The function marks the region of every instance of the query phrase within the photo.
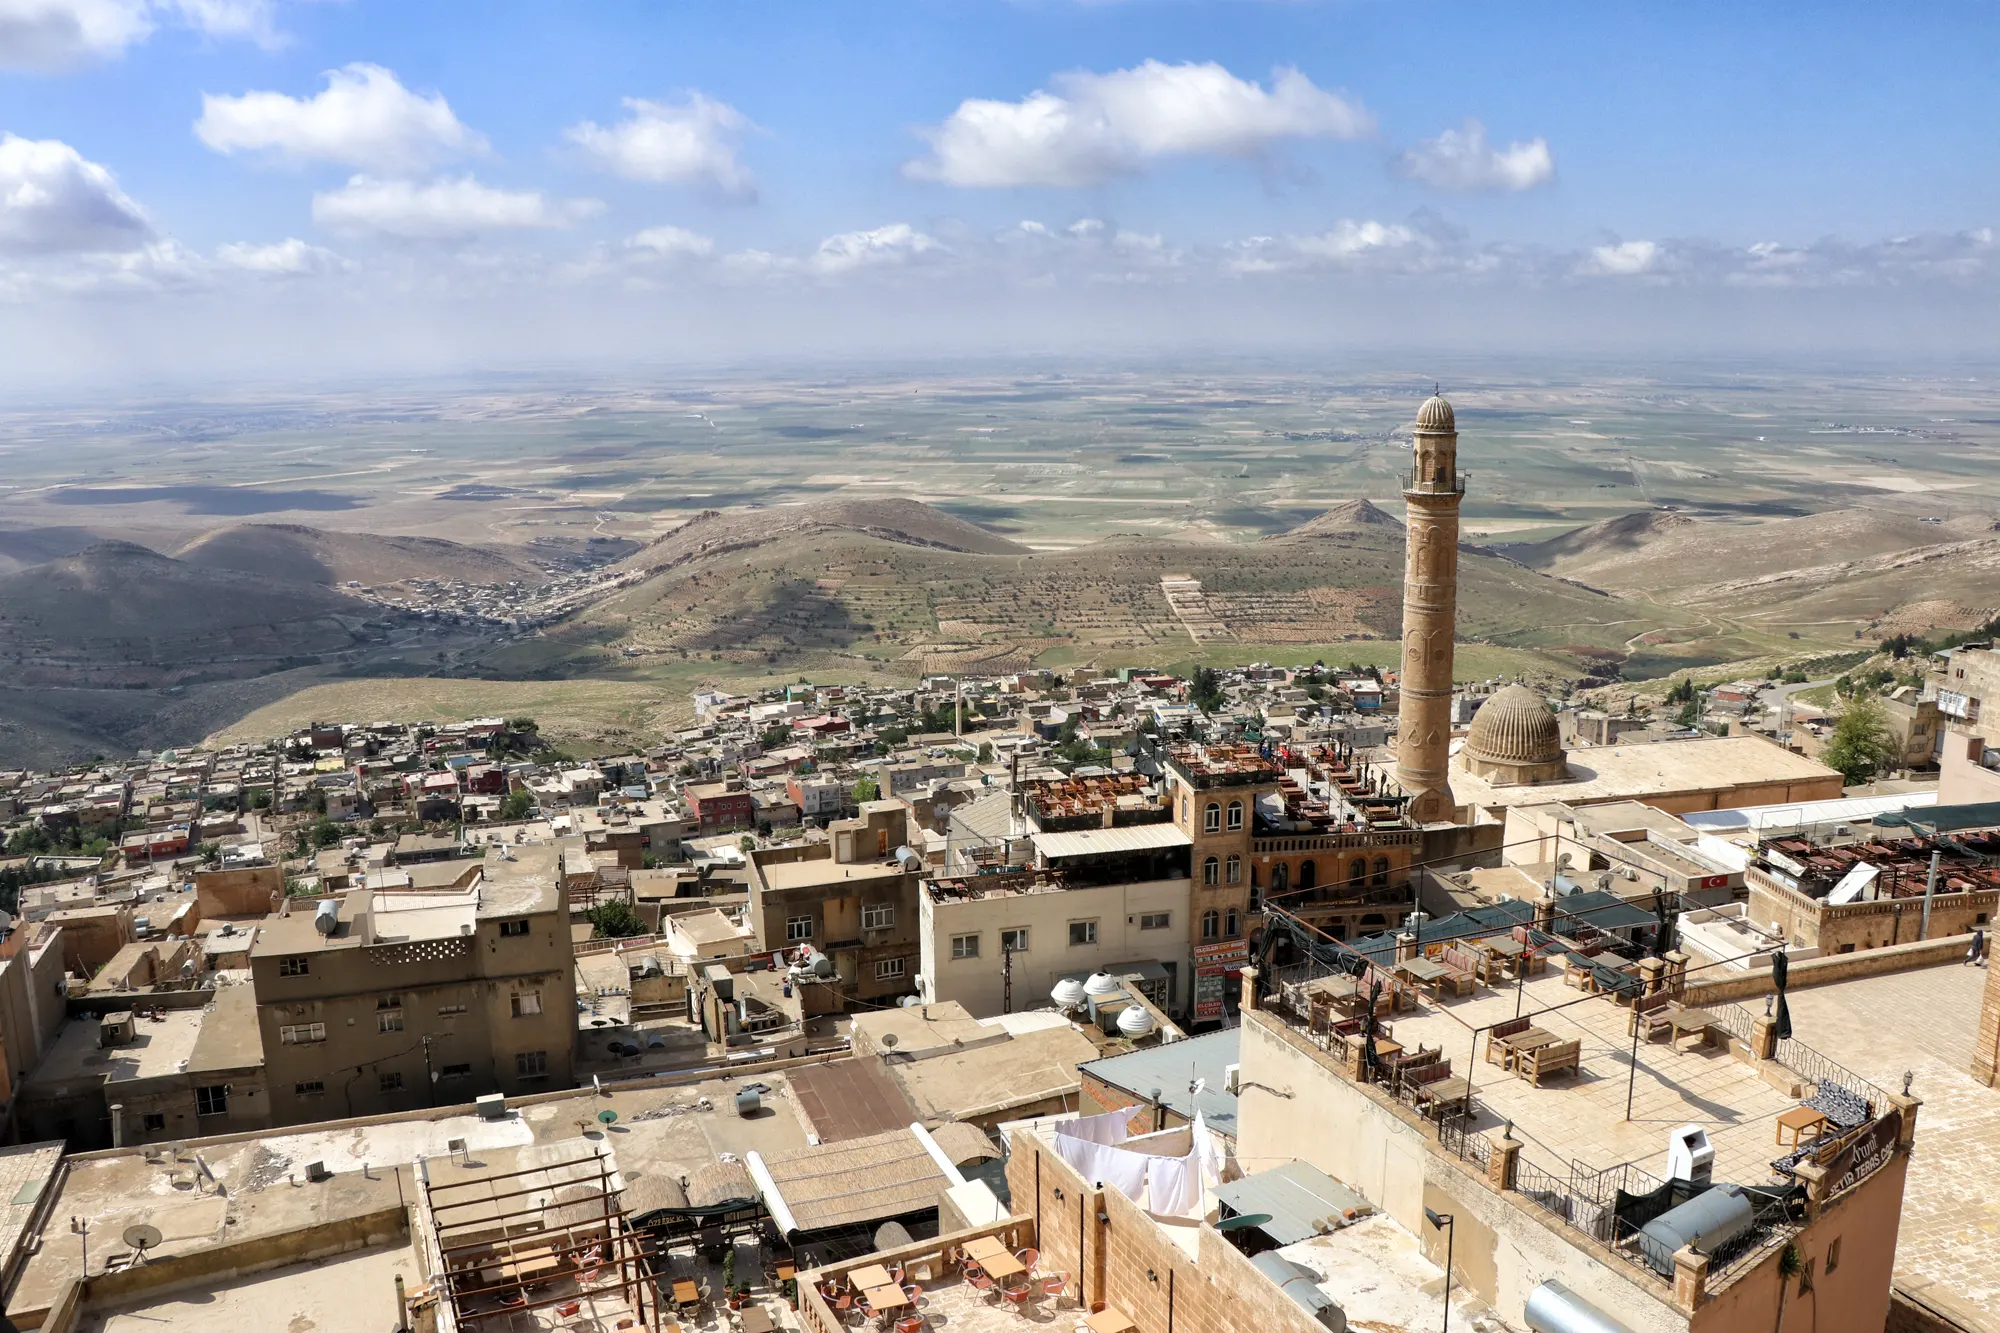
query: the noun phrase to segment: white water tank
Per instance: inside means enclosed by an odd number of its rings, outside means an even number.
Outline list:
[[[1155,1031],[1156,1024],[1150,1013],[1140,1005],[1133,1004],[1125,1007],[1120,1013],[1117,1020],[1117,1026],[1120,1033],[1129,1038],[1137,1038]]]
[[[314,928],[322,935],[331,936],[337,931],[338,925],[339,904],[338,899],[329,898],[320,902],[315,912]]]
[[[1086,998],[1086,992],[1083,984],[1072,977],[1059,980],[1051,991],[1051,999],[1058,1008],[1065,1009],[1075,1008],[1082,1005]]]
[[[1098,972],[1090,975],[1083,985],[1084,995],[1094,998],[1101,998],[1118,993],[1123,989],[1122,984],[1115,978],[1106,973]]]

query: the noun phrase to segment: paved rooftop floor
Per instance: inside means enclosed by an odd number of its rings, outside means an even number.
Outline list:
[[[1639,1044],[1636,1078],[1633,1073],[1627,1009],[1602,996],[1584,997],[1552,973],[1528,981],[1520,1010],[1540,1026],[1562,1040],[1581,1039],[1582,1066],[1576,1075],[1558,1074],[1535,1086],[1483,1058],[1484,1035],[1474,1042],[1474,1030],[1515,1016],[1517,999],[1513,986],[1424,1006],[1393,1018],[1393,1038],[1408,1048],[1440,1045],[1457,1075],[1470,1076],[1481,1112],[1473,1127],[1486,1131],[1511,1118],[1515,1137],[1524,1139],[1523,1158],[1539,1168],[1566,1177],[1572,1161],[1594,1170],[1629,1162],[1654,1175],[1663,1176],[1668,1132],[1687,1123],[1706,1128],[1716,1153],[1715,1180],[1757,1185],[1772,1179],[1776,1117],[1799,1103],[1765,1083],[1750,1067],[1720,1046],[1679,1052],[1663,1039]],[[1807,1045],[1815,1045],[1810,1032],[1799,1033]],[[1839,1052],[1821,1050],[1837,1061]],[[1627,1119],[1628,1084],[1632,1109]]]
[[[396,1325],[394,1278],[400,1271],[411,1290],[420,1284],[413,1254],[406,1246],[365,1251],[315,1263],[275,1269],[214,1287],[196,1287],[83,1316],[77,1333],[214,1333],[218,1330],[268,1330],[272,1333],[339,1333],[343,1330],[390,1329]]]
[[[1950,964],[1892,975],[1856,979],[1800,992],[1789,998],[1797,1037],[1888,1089],[1899,1090],[1904,1070],[1913,1073],[1912,1094],[1922,1099],[1906,1188],[1896,1264],[1896,1282],[1946,1309],[1971,1328],[2000,1329],[2000,1183],[2000,1091],[1975,1083],[1968,1071],[1986,977],[1985,969]]]

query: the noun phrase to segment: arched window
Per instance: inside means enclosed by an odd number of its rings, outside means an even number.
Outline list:
[[[1254,882],[1254,872],[1253,881],[1249,896],[1248,908],[1251,913],[1260,913],[1263,909],[1263,899],[1262,894]]]
[[[1365,882],[1367,871],[1367,862],[1365,858],[1356,857],[1349,863],[1348,882],[1357,886]]]
[[[1381,887],[1389,884],[1390,862],[1387,857],[1376,857],[1374,864],[1372,882],[1373,886]]]
[[[1313,888],[1316,883],[1316,866],[1313,860],[1307,859],[1300,864],[1298,875],[1298,888],[1302,890]]]
[[[1239,920],[1237,911],[1232,908],[1227,913],[1225,920],[1225,937],[1233,939],[1239,934]]]
[[[1204,832],[1213,833],[1221,831],[1221,809],[1218,803],[1211,802],[1206,805],[1204,812]]]
[[[1212,909],[1203,914],[1201,928],[1201,932],[1203,940],[1213,940],[1218,937],[1219,927],[1219,914]]]
[[[1240,855],[1232,854],[1227,858],[1226,867],[1226,883],[1233,885],[1241,883],[1242,873],[1242,861]]]
[[[1202,871],[1202,882],[1204,886],[1212,887],[1218,884],[1219,865],[1218,858],[1211,856],[1204,860]]]
[[[1283,892],[1289,887],[1289,867],[1285,864],[1281,863],[1273,867],[1271,874],[1271,892],[1275,894]]]
[[[1243,826],[1243,804],[1239,801],[1233,801],[1228,804],[1227,819],[1227,828],[1231,831],[1240,831]]]

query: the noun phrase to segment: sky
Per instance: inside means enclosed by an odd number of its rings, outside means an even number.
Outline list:
[[[595,0],[0,0],[0,350],[20,373],[66,381],[630,364],[777,363],[792,357],[1318,353],[1375,346],[1482,354],[1534,350],[1718,356],[1764,353],[1984,359],[2000,326],[2000,78],[2000,6],[1964,4],[1429,4],[1384,0],[829,0],[708,4]]]

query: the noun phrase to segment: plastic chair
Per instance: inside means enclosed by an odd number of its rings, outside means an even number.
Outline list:
[[[982,1273],[968,1275],[967,1280],[982,1296],[990,1301],[999,1289],[994,1280]]]
[[[580,1301],[572,1300],[553,1307],[558,1317],[566,1318],[574,1316],[580,1312],[581,1306]]]
[[[923,1288],[919,1285],[913,1283],[903,1284],[901,1289],[909,1302],[914,1305],[923,1294]]]
[[[1034,1287],[1025,1285],[1020,1287],[1002,1289],[1003,1297],[1015,1306],[1017,1310],[1025,1311],[1026,1304],[1032,1295],[1036,1294]]]
[[[921,1316],[914,1315],[898,1319],[895,1324],[896,1333],[922,1333],[927,1321]]]
[[[1027,1270],[1031,1273],[1035,1270],[1039,1255],[1039,1250],[1032,1248],[1025,1248],[1016,1252],[1015,1257],[1023,1266]]]
[[[1043,1294],[1059,1304],[1066,1289],[1066,1274],[1058,1273],[1043,1279],[1041,1285]]]

